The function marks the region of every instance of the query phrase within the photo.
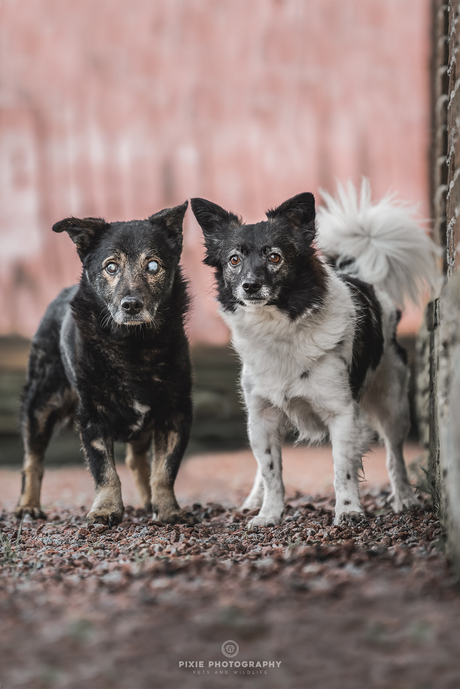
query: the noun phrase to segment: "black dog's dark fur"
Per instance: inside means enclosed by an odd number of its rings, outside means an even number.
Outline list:
[[[174,493],[175,478],[188,442],[192,418],[190,359],[184,324],[188,303],[186,288],[179,265],[182,246],[182,223],[186,204],[162,211],[143,221],[108,223],[100,219],[66,219],[53,226],[55,232],[67,231],[76,245],[83,267],[80,283],[63,291],[49,307],[33,340],[21,415],[25,454],[22,495],[17,509],[19,517],[25,513],[41,517],[40,494],[44,453],[56,423],[75,415],[86,459],[96,484],[96,498],[88,517],[88,521],[114,524],[122,521],[123,509],[120,485],[113,458],[114,440],[128,443],[127,459],[146,507],[152,509],[161,522],[192,521],[191,516],[179,508]],[[154,451],[150,480],[148,453],[153,437]]]

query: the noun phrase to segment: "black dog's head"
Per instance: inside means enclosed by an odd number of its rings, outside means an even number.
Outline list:
[[[182,249],[182,223],[188,203],[161,211],[142,221],[108,223],[100,218],[67,218],[55,224],[52,229],[56,232],[66,231],[76,245],[83,267],[82,282],[86,281],[96,299],[101,300],[114,324],[128,326],[153,323],[159,306],[171,292],[177,271]]]
[[[191,199],[192,210],[203,231],[206,249],[205,263],[215,268],[220,303],[225,310],[234,310],[237,304],[248,307],[276,306],[287,313],[291,318],[295,318],[307,309],[320,307],[324,298],[326,278],[324,266],[318,258],[312,244],[315,237],[315,207],[314,196],[310,193],[302,193],[292,198],[273,210],[267,211],[267,220],[256,224],[245,225],[240,218],[211,202],[198,198]]]

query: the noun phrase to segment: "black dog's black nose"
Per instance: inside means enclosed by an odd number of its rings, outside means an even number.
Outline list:
[[[135,315],[139,313],[143,306],[143,302],[137,297],[127,296],[122,299],[121,303],[121,307],[125,310],[127,314],[131,315]]]
[[[263,284],[258,280],[254,280],[250,282],[249,281],[242,283],[242,286],[245,292],[249,294],[253,294],[257,292]]]

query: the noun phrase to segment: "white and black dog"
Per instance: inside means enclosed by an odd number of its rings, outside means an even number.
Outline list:
[[[262,508],[249,527],[279,524],[284,510],[284,489],[282,477],[281,443],[286,430],[294,428],[300,440],[321,441],[329,435],[332,445],[336,499],[335,524],[364,517],[357,480],[375,429],[385,441],[392,492],[390,500],[396,512],[418,503],[407,476],[402,447],[409,429],[408,372],[405,352],[396,342],[396,330],[405,298],[418,302],[425,288],[434,288],[436,280],[436,247],[415,222],[411,209],[387,197],[373,205],[368,181],[364,179],[359,197],[352,184],[346,190],[339,185],[337,201],[324,192],[326,206],[318,212],[318,233],[315,224],[315,202],[312,193],[301,193],[267,213],[267,221],[245,225],[239,217],[204,199],[192,198],[192,209],[204,233],[207,264],[215,268],[221,315],[231,330],[233,344],[242,360],[242,387],[248,413],[248,429],[251,446],[259,467],[254,485],[242,508]]]

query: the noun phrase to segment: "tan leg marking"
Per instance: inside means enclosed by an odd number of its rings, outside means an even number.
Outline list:
[[[166,439],[162,438],[156,441],[154,455],[151,468],[151,487],[152,503],[156,512],[159,521],[167,521],[170,514],[176,512],[180,509],[174,494],[174,489],[167,475],[167,459],[169,454],[173,451],[178,439],[178,434],[172,431]]]
[[[178,432],[171,431],[166,438],[156,439],[155,450],[151,468],[151,490],[154,515],[158,521],[168,523],[187,523],[191,524],[196,523],[197,519],[187,511],[180,508],[175,497],[174,486],[168,474],[168,459],[176,448],[180,439]]]
[[[26,451],[22,473],[22,490],[18,505],[15,511],[16,517],[21,517],[28,513],[34,518],[46,518],[45,514],[41,509],[40,505],[41,485],[44,471],[43,462],[43,457],[33,453]]]
[[[40,506],[41,485],[44,472],[44,455],[52,429],[46,429],[52,412],[57,412],[60,419],[65,418],[65,414],[71,414],[76,400],[76,394],[70,388],[60,392],[56,392],[51,395],[43,407],[32,411],[27,410],[27,417],[23,423],[22,430],[25,449],[25,454],[22,473],[22,486],[20,499],[15,512],[18,517],[28,514],[35,518],[47,518]],[[31,437],[29,413],[33,414],[35,420],[33,437]]]
[[[151,509],[151,502],[150,471],[148,451],[140,452],[136,452],[135,448],[129,442],[126,449],[126,456],[125,461],[132,473],[143,505],[147,509]]]
[[[20,498],[15,513],[18,518],[22,518],[25,514],[29,514],[34,518],[46,518],[46,514],[41,510],[40,501],[42,480],[44,472],[44,453],[32,452],[30,449],[30,433],[27,421],[23,427],[23,436],[25,448],[25,453],[22,472],[22,482]]]

